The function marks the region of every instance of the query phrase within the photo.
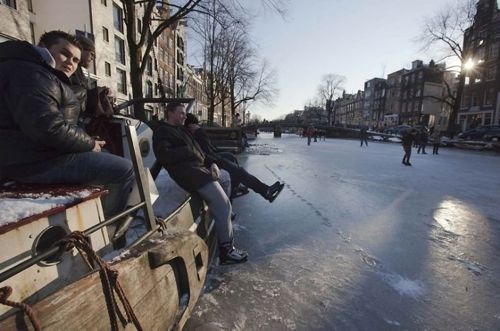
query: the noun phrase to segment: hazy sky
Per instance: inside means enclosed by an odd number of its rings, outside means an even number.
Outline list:
[[[279,93],[274,106],[252,106],[249,110],[269,120],[297,109],[302,109],[307,102],[315,97],[323,74],[334,73],[346,76],[347,80],[345,87],[348,93],[363,89],[365,81],[374,77],[385,77],[390,73],[405,67],[409,68],[412,61],[418,59],[427,60],[440,58],[437,54],[419,52],[420,46],[415,40],[419,34],[424,20],[443,7],[458,0],[290,0],[289,11],[284,19],[275,14],[263,13],[254,22],[251,34],[262,57],[266,58],[275,69],[277,74],[276,80]]]

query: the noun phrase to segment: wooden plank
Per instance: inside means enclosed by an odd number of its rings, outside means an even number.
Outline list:
[[[208,258],[208,249],[202,239],[190,232],[185,231],[169,234],[165,237],[152,240],[131,251],[131,255],[113,266],[119,273],[119,280],[144,330],[169,329],[174,322],[179,302],[178,283],[183,282],[188,283],[190,296],[187,310],[181,317],[177,328],[181,328],[194,307],[205,281]],[[41,326],[43,330],[96,330],[109,329],[110,324],[99,275],[96,271],[82,279],[62,289],[37,303],[32,306],[37,313]],[[0,322],[0,330],[32,330],[27,318],[22,319],[18,313]],[[185,265],[188,279],[177,279],[175,274],[183,274],[174,271],[179,261]],[[195,260],[195,253],[199,251],[203,266],[197,266]],[[154,252],[158,255],[153,266],[150,262],[150,252]],[[174,259],[177,263],[170,263]],[[168,260],[161,260],[162,257]]]

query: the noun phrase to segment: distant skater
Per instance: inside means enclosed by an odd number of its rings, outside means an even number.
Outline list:
[[[362,127],[360,131],[360,143],[361,141],[360,147],[364,146],[363,145],[363,141],[365,143],[366,147],[368,147],[367,138],[367,129],[366,127]]]
[[[425,150],[428,140],[428,134],[425,128],[420,132],[417,152],[419,155],[422,150],[422,154],[427,154]]]
[[[402,145],[405,153],[403,158],[402,163],[403,164],[407,166],[411,166],[410,160],[412,145],[415,140],[416,131],[415,129],[411,129],[411,130],[406,131],[402,138]]]
[[[440,134],[439,130],[434,130],[431,136],[431,137],[433,144],[433,155],[437,155],[439,154],[438,152],[441,140]]]
[[[314,133],[314,130],[311,126],[309,127],[305,130],[305,135],[307,138],[307,145],[310,146],[312,137]]]

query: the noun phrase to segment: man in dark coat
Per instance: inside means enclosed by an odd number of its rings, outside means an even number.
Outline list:
[[[188,129],[183,126],[186,116],[185,107],[179,103],[169,103],[166,108],[167,122],[160,122],[154,130],[153,139],[153,148],[157,160],[169,173],[172,179],[186,191],[199,193],[208,206],[215,221],[215,228],[218,238],[220,263],[227,264],[245,262],[248,257],[247,253],[234,247],[233,231],[231,221],[232,207],[228,195],[230,195],[230,183],[229,174],[225,171],[220,171],[217,165],[209,160]]]
[[[402,163],[407,166],[411,166],[410,160],[411,152],[412,145],[415,140],[415,135],[416,137],[417,131],[414,129],[408,129],[403,135],[401,139],[402,139],[402,145],[405,153],[403,158]]]
[[[229,172],[234,189],[236,183],[237,184],[241,183],[254,191],[270,202],[274,201],[282,190],[285,185],[278,181],[271,185],[266,185],[257,178],[247,172],[244,168],[240,167],[237,163],[222,155],[218,152],[217,148],[213,146],[205,131],[198,125],[198,120],[194,114],[187,114],[187,118],[184,125],[191,131],[196,141],[200,146],[208,159],[212,163],[216,163],[220,168]]]
[[[360,130],[360,142],[361,140],[360,147],[364,146],[363,145],[364,142],[367,148],[368,147],[367,138],[368,137],[367,130],[366,126],[363,126]]]
[[[135,179],[132,165],[129,160],[107,153],[100,153],[105,142],[91,137],[77,126],[80,109],[79,104],[69,86],[69,78],[76,70],[80,56],[80,46],[73,36],[60,31],[53,31],[42,35],[39,48],[23,41],[9,41],[0,44],[0,178],[4,180],[16,180],[20,182],[50,184],[56,183],[104,185],[109,192],[103,202],[104,216],[109,217],[118,213],[124,209],[130,189]]]

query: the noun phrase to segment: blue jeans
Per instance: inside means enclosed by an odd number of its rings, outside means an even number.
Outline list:
[[[133,166],[131,161],[119,156],[104,152],[84,152],[80,153],[65,154],[55,158],[37,163],[17,166],[18,174],[30,174],[18,176],[11,174],[10,178],[25,183],[54,184],[79,184],[102,185],[108,190],[108,194],[103,198],[103,209],[106,219],[121,212],[125,209],[128,196],[135,180],[135,176]]]

